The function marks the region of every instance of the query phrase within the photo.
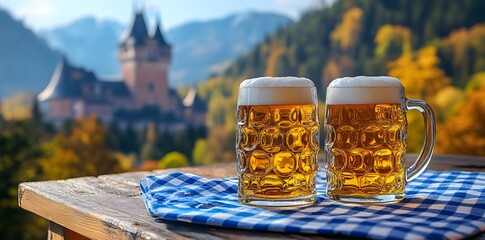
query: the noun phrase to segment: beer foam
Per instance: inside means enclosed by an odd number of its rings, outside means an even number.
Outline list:
[[[399,80],[395,78],[386,76],[359,76],[355,77],[348,77],[335,79],[330,84],[327,89],[326,104],[365,104],[388,103],[397,103],[401,102],[405,95],[403,86]]]
[[[272,105],[295,104],[317,104],[317,93],[313,82],[307,78],[291,77],[258,77],[260,78],[247,79],[240,84],[238,96],[238,105]]]

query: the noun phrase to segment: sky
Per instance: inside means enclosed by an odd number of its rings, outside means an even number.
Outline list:
[[[237,12],[252,11],[277,12],[285,15],[297,20],[302,13],[308,10],[316,7],[326,0],[221,0],[112,0],[0,0],[0,8],[6,9],[9,12],[17,19],[23,20],[24,24],[36,31],[45,30],[65,25],[77,19],[91,14],[99,19],[114,19],[126,24],[130,21],[135,7],[143,6],[147,15],[160,16],[164,29],[169,30],[188,22],[195,21],[203,21],[211,19],[220,18]]]

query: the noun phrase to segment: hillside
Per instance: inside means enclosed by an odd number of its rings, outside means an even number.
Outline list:
[[[290,19],[284,16],[272,13],[247,12],[228,16],[224,18],[203,22],[196,22],[183,25],[167,32],[167,37],[174,47],[173,60],[170,76],[173,85],[188,84],[198,83],[208,78],[209,75],[219,73],[228,66],[231,61],[240,56],[247,53],[264,39],[264,37],[272,33],[276,30],[284,27],[291,23]]]
[[[379,1],[338,0],[331,7],[309,11],[296,23],[278,31],[227,68],[223,74],[210,79],[198,87],[199,95],[208,102],[207,123],[211,129],[207,143],[212,161],[222,161],[232,155],[234,134],[234,110],[236,106],[238,83],[247,78],[262,76],[283,76],[292,75],[310,78],[317,87],[322,103],[320,113],[324,108],[326,87],[332,79],[344,76],[369,75],[389,75],[399,78],[405,87],[408,97],[426,100],[433,106],[438,119],[438,152],[445,153],[485,155],[485,129],[481,127],[485,110],[477,99],[485,97],[485,13],[485,2],[477,0],[421,1],[415,0]],[[413,113],[408,116],[409,126],[409,152],[420,151],[422,139],[422,120],[419,115]],[[460,137],[466,133],[466,147],[460,147],[465,140]],[[475,107],[462,107],[471,100]],[[457,122],[464,122],[457,129]],[[451,145],[450,139],[458,139]],[[323,122],[323,114],[319,117]],[[321,137],[325,135],[322,129]]]
[[[33,92],[42,90],[46,85],[50,78],[55,68],[60,54],[50,49],[46,43],[35,35],[32,31],[24,26],[23,23],[12,18],[8,12],[0,8],[0,30],[2,33],[0,39],[0,99],[10,96],[19,91],[28,91]]]
[[[485,1],[453,0],[443,2],[438,0],[422,1],[415,0],[409,1],[404,0],[392,1],[367,1],[339,0],[332,7],[313,11],[304,15],[298,23],[278,32],[267,42],[258,46],[254,51],[241,58],[226,71],[225,75],[235,77],[244,75],[249,77],[264,75],[303,75],[313,80],[318,87],[325,87],[329,81],[339,76],[352,75],[378,75],[387,73],[386,62],[395,59],[405,52],[421,48],[431,44],[439,48],[439,54],[443,61],[441,65],[449,76],[453,77],[453,85],[463,87],[472,73],[485,69],[485,65],[481,63],[472,69],[467,69],[460,73],[458,69],[452,67],[453,58],[444,44],[452,32],[462,29],[467,29],[478,23],[485,21]],[[470,65],[474,65],[480,56],[473,54],[470,58]],[[377,39],[380,31],[381,40]],[[391,27],[387,28],[381,28],[387,25]]]
[[[82,66],[95,72],[101,75],[118,76],[120,72],[117,47],[122,33],[127,28],[122,24],[113,20],[98,20],[92,16],[88,16],[77,20],[67,25],[50,30],[44,30],[38,34],[45,39],[53,49],[57,49],[63,52],[75,65]]]
[[[170,72],[170,84],[174,86],[192,84],[205,80],[213,72],[220,72],[232,60],[247,52],[263,40],[265,36],[290,23],[290,19],[281,15],[270,13],[247,12],[209,21],[188,23],[167,31],[165,35],[172,47],[172,53],[173,59]],[[92,17],[85,17],[62,27],[46,31],[40,33],[52,47],[63,52],[76,64],[91,69],[99,75],[120,75],[120,67],[117,53],[119,41],[127,26],[111,20],[97,20]]]

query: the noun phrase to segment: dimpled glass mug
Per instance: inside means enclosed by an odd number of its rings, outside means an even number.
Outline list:
[[[319,147],[319,123],[317,115],[317,96],[316,89],[312,81],[306,78],[286,77],[262,77],[243,81],[239,87],[236,132],[236,151],[238,163],[237,167],[239,180],[238,198],[241,203],[258,206],[273,207],[288,207],[310,205],[316,201],[316,175],[318,168],[317,158]]]
[[[406,99],[404,87],[398,79],[390,77],[361,77],[342,78],[332,81],[327,89],[326,102],[325,130],[326,134],[325,148],[326,154],[324,165],[327,171],[327,186],[326,193],[328,198],[337,201],[353,203],[386,203],[397,202],[405,198],[405,184],[419,176],[425,169],[431,158],[435,142],[435,118],[431,107],[425,102],[420,100]],[[405,155],[407,144],[407,121],[406,110],[417,110],[421,112],[424,118],[425,134],[424,145],[415,163],[407,169]]]

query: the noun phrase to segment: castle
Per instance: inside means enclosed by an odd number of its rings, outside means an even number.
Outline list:
[[[168,70],[171,60],[171,47],[166,41],[161,30],[160,23],[157,23],[156,29],[153,34],[149,34],[143,13],[139,10],[135,15],[129,29],[119,45],[119,57],[122,73],[122,80],[100,80],[93,72],[71,65],[63,56],[59,63],[48,85],[37,97],[39,108],[45,120],[59,126],[66,120],[82,116],[94,115],[104,123],[110,123],[114,121],[123,125],[132,124],[136,127],[141,127],[151,123],[162,124],[201,126],[205,125],[206,104],[199,98],[192,88],[183,100],[168,85]]]

